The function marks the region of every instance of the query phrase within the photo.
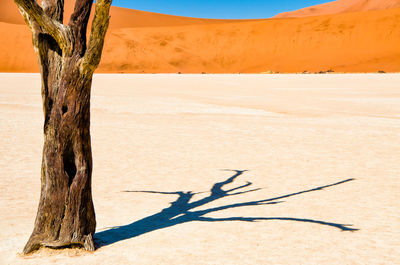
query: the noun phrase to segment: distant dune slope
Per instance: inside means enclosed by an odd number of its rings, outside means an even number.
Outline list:
[[[244,73],[273,71],[278,72],[299,72],[308,71],[313,72],[331,70],[338,72],[375,72],[380,70],[388,72],[400,72],[400,8],[347,13],[314,17],[255,20],[214,20],[179,17],[114,7],[111,12],[112,22],[108,33],[102,61],[98,72],[120,73],[174,73],[178,72],[189,73]],[[37,61],[31,43],[31,35],[11,0],[1,0],[0,11],[0,67],[0,72],[38,72]],[[72,0],[66,0],[67,13],[72,11]],[[367,2],[372,5],[376,0]],[[382,0],[382,2],[395,2]]]
[[[338,0],[314,6],[313,6],[290,12],[285,12],[277,15],[275,18],[301,17],[326,15],[344,13],[352,12],[356,12],[387,9],[396,8],[400,8],[400,0]]]

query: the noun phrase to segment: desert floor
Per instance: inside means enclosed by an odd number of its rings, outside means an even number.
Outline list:
[[[19,255],[32,230],[39,197],[43,115],[41,105],[39,74],[0,74],[0,264],[319,264],[396,264],[400,259],[400,74],[320,75],[96,75],[93,84],[92,109],[92,142],[94,157],[93,193],[97,217],[96,241],[99,248],[93,254],[78,249],[57,251],[46,249],[25,257]]]

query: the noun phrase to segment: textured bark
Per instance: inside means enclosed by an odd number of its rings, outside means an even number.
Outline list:
[[[42,95],[44,118],[44,142],[41,175],[41,195],[36,219],[33,232],[24,249],[25,255],[43,246],[56,248],[77,245],[83,246],[86,250],[93,251],[94,247],[93,237],[96,225],[94,208],[92,199],[91,188],[92,160],[90,134],[90,97],[92,78],[93,73],[99,64],[109,20],[109,10],[112,0],[98,0],[96,4],[95,17],[88,47],[86,43],[86,32],[92,4],[92,0],[77,0],[74,11],[67,26],[63,25],[64,0],[42,0],[42,7],[37,4],[35,0],[15,0],[15,1],[32,32],[34,48],[37,54],[42,80]]]

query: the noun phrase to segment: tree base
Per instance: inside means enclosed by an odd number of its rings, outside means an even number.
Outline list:
[[[60,249],[72,247],[77,246],[79,246],[83,248],[87,251],[91,252],[95,250],[94,240],[93,239],[93,235],[88,235],[76,240],[65,240],[47,241],[43,240],[44,236],[42,238],[38,237],[31,237],[27,243],[24,248],[23,253],[25,255],[29,254],[41,248],[42,247],[46,247],[54,249]]]

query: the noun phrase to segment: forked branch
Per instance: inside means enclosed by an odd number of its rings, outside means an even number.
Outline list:
[[[49,34],[55,39],[62,50],[66,50],[70,43],[67,37],[67,28],[61,23],[55,19],[48,16],[44,11],[37,3],[35,0],[14,0],[23,16],[28,19],[35,23],[40,27],[42,31]],[[32,29],[32,25],[28,25]]]

